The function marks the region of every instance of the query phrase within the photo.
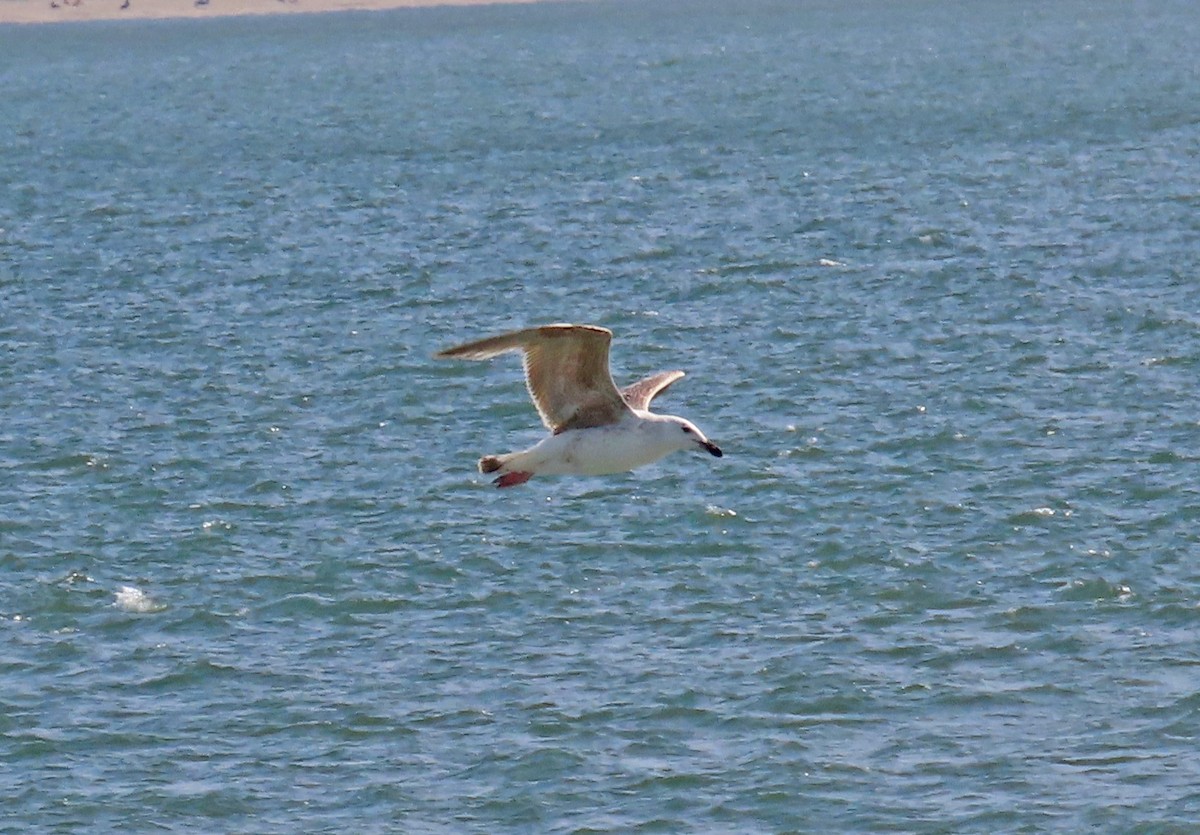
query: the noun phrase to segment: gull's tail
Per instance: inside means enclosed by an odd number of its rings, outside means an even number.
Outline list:
[[[494,456],[485,456],[479,460],[479,469],[482,474],[495,473],[508,465],[513,459],[518,457],[519,453],[511,453],[506,455]],[[533,476],[532,472],[510,470],[501,474],[493,480],[493,484],[499,488],[513,487],[529,481]]]
[[[484,456],[479,460],[478,465],[479,471],[485,474],[495,472],[502,467],[507,456]]]

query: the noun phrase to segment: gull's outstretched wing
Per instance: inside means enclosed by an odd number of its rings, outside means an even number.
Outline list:
[[[647,410],[652,400],[675,382],[686,375],[682,370],[672,370],[658,373],[637,382],[623,389],[622,394],[626,402],[632,409],[641,410]]]
[[[554,433],[615,423],[631,411],[614,383],[609,368],[609,351],[612,335],[608,329],[586,325],[554,324],[512,332],[447,349],[435,355],[440,358],[487,359],[509,351],[522,351],[527,386],[543,422]]]

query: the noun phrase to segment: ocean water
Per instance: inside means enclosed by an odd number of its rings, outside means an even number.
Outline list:
[[[595,2],[253,19],[0,28],[0,830],[82,832],[1187,832],[1200,822],[1200,73],[1200,14],[1189,0],[1151,2]],[[500,330],[558,320],[612,327],[614,373],[622,383],[670,367],[689,372],[656,406],[692,419],[726,450],[724,459],[680,453],[628,476],[541,479],[500,492],[474,470],[476,457],[523,447],[542,435],[513,357],[482,364],[433,361],[436,349]]]

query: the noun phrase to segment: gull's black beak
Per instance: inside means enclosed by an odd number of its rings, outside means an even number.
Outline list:
[[[723,452],[718,446],[706,440],[702,445],[711,455],[718,458],[723,457]]]

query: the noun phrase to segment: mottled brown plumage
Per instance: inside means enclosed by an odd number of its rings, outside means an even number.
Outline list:
[[[618,390],[609,370],[609,349],[613,334],[605,328],[587,325],[554,324],[515,331],[450,348],[436,354],[440,358],[487,359],[509,351],[522,351],[527,388],[544,423],[555,435],[570,430],[596,427],[617,423],[633,409],[645,409],[653,397],[684,375],[681,371],[662,372],[632,385],[622,392]]]

